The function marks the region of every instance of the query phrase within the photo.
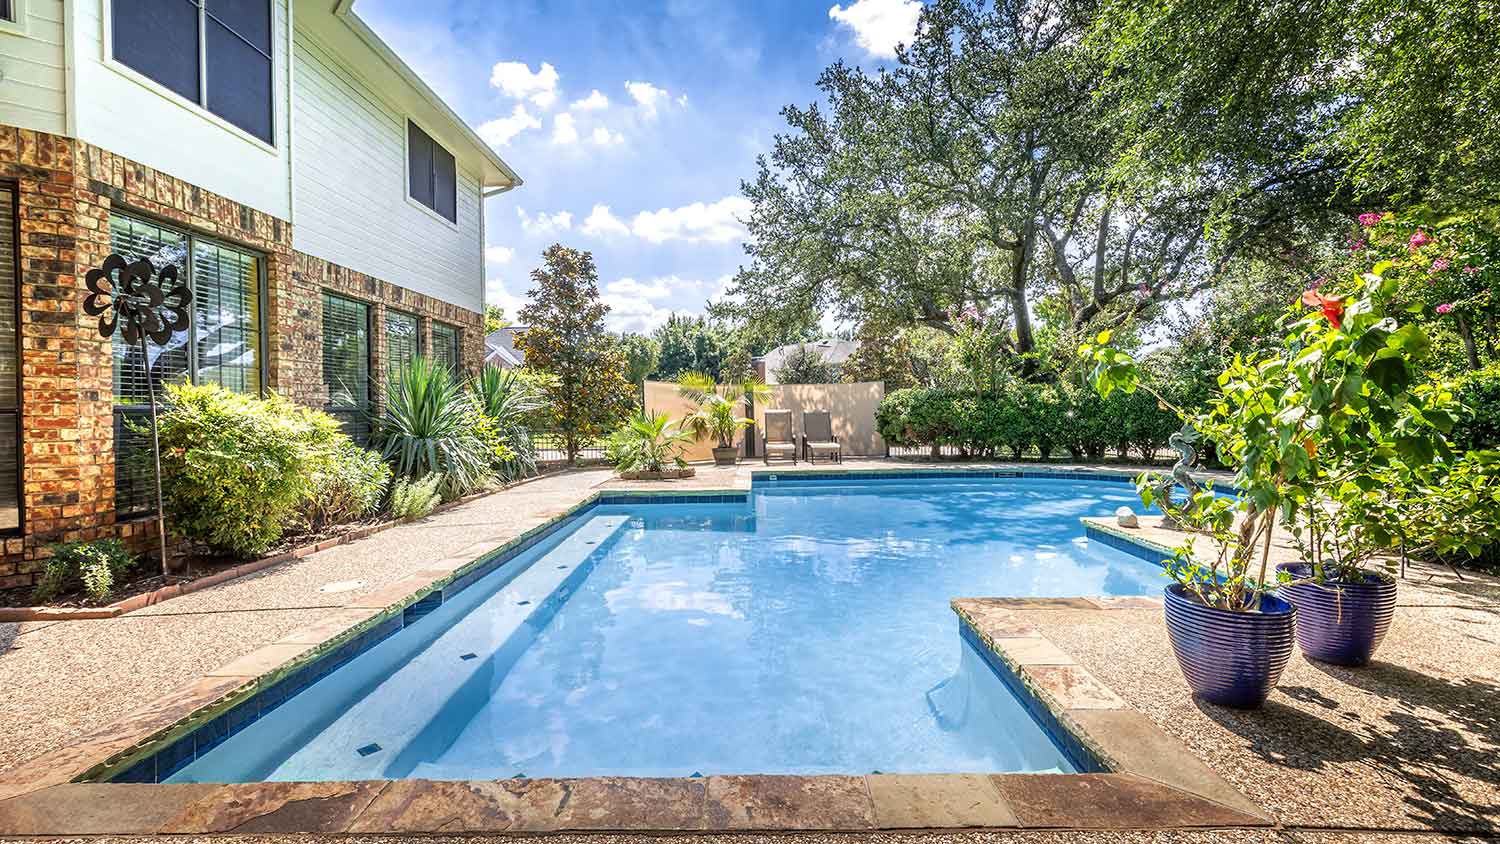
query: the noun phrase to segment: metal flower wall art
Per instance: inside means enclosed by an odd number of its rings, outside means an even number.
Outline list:
[[[150,362],[148,340],[159,346],[167,346],[175,332],[187,329],[190,325],[192,294],[188,285],[179,282],[177,266],[169,263],[159,268],[147,257],[131,263],[118,254],[110,254],[100,267],[90,270],[85,277],[87,292],[83,304],[85,313],[99,318],[98,333],[107,340],[118,330],[123,341],[130,346],[139,345],[149,399],[160,559],[164,578],[169,574],[165,520],[162,497],[159,438],[156,400]]]

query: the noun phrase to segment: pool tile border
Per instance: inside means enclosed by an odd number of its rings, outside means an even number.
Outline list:
[[[1151,599],[956,599],[963,629],[994,668],[1026,691],[1022,698],[1048,715],[1088,769],[1110,772],[1065,775],[957,774],[842,776],[748,776],[671,779],[606,778],[477,782],[256,783],[224,785],[168,784],[158,782],[319,679],[599,505],[648,503],[746,503],[748,490],[670,491],[603,489],[507,541],[484,540],[415,574],[354,600],[328,618],[250,653],[86,738],[25,765],[0,780],[0,835],[48,835],[249,832],[338,832],[405,830],[414,832],[836,830],[1025,827],[1136,828],[1267,825],[1267,817],[1141,715],[1091,686],[1076,663],[999,608],[1106,609],[1149,607]],[[957,469],[948,470],[796,472],[799,476],[836,477],[1059,477],[1129,481],[1127,473]],[[1085,810],[1101,800],[1115,808],[1104,814]],[[752,480],[779,472],[756,470]]]

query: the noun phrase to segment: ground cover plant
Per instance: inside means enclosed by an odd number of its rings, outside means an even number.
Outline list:
[[[105,539],[88,542],[67,542],[49,546],[49,555],[34,588],[32,598],[38,603],[45,603],[72,588],[80,587],[86,595],[96,601],[108,600],[123,574],[136,566],[139,561],[118,539]]]

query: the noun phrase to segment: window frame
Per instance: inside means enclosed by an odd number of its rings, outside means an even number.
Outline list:
[[[445,146],[419,121],[409,115],[405,119],[402,136],[404,185],[404,198],[407,203],[454,230],[458,230],[460,170],[457,157]],[[454,158],[454,219],[450,220],[434,207],[427,205],[412,195],[411,132],[413,127],[422,132],[432,144],[435,149],[440,149]]]
[[[184,227],[171,220],[127,206],[110,210],[110,219],[117,215],[171,231],[183,237],[187,241],[186,272],[183,279],[193,291],[196,309],[197,291],[193,273],[198,241],[208,241],[255,255],[257,262],[256,294],[259,323],[256,329],[258,383],[257,398],[266,398],[269,392],[270,365],[269,361],[270,329],[267,318],[269,298],[267,256],[265,252],[229,239],[203,235],[193,229]],[[188,326],[186,375],[189,383],[198,383],[198,321],[195,314]],[[149,410],[149,405],[136,403],[124,404],[115,399],[114,387],[111,383],[111,413]],[[150,502],[143,507],[120,509],[116,503],[116,516],[128,518],[154,517]],[[118,460],[118,452],[116,446],[110,450],[112,459]],[[110,343],[113,350],[113,338]]]
[[[0,16],[0,33],[7,33],[22,36],[27,36],[28,32],[27,0],[9,0],[11,13],[10,17]]]
[[[321,364],[327,345],[327,299],[331,298],[361,305],[365,310],[366,345],[365,356],[366,403],[364,407],[352,407],[336,405],[326,400],[318,409],[330,414],[340,422],[340,430],[344,431],[344,420],[339,414],[353,411],[360,412],[372,417],[378,412],[376,374],[376,303],[330,288],[324,287],[319,289],[319,333],[320,387],[327,388],[327,375]],[[367,442],[359,442],[360,446],[366,446]],[[343,432],[353,437],[348,431]]]
[[[119,60],[113,55],[113,5],[116,0],[100,0],[102,29],[101,62],[104,66],[168,101],[230,133],[269,154],[279,155],[282,119],[279,118],[277,106],[280,93],[284,90],[279,84],[282,78],[282,61],[279,57],[276,6],[276,0],[267,0],[270,17],[271,100],[270,127],[271,141],[267,141],[211,111],[208,107],[206,24],[208,13],[203,0],[183,0],[196,6],[198,11],[198,66],[199,102],[186,97]],[[12,0],[22,4],[26,0]],[[288,38],[291,30],[287,27]]]
[[[0,188],[11,192],[12,224],[11,228],[12,248],[9,255],[0,258],[12,261],[13,272],[15,319],[16,400],[14,412],[16,421],[17,507],[17,523],[15,527],[0,527],[0,536],[17,536],[25,534],[27,523],[25,492],[25,453],[26,431],[23,423],[25,416],[25,397],[22,361],[23,345],[22,328],[20,319],[22,278],[20,244],[21,238],[19,204],[19,182],[0,181]]]
[[[381,327],[382,331],[382,340],[380,353],[388,386],[392,364],[389,341],[390,331],[390,321],[393,316],[409,318],[415,328],[415,348],[414,357],[423,357],[425,350],[424,335],[421,329],[421,318],[419,314],[397,308],[385,307],[383,317],[384,323]]]

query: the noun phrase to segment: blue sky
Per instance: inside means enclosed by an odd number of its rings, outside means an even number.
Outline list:
[[[361,0],[358,13],[522,175],[526,185],[487,204],[487,297],[514,318],[542,250],[555,241],[593,251],[616,330],[647,331],[673,311],[699,313],[743,261],[740,182],[755,175],[755,160],[784,126],[779,110],[788,103],[806,104],[816,99],[815,81],[821,70],[839,58],[872,67],[890,59],[895,42],[910,40],[920,0],[811,0],[586,2],[582,0]]]

